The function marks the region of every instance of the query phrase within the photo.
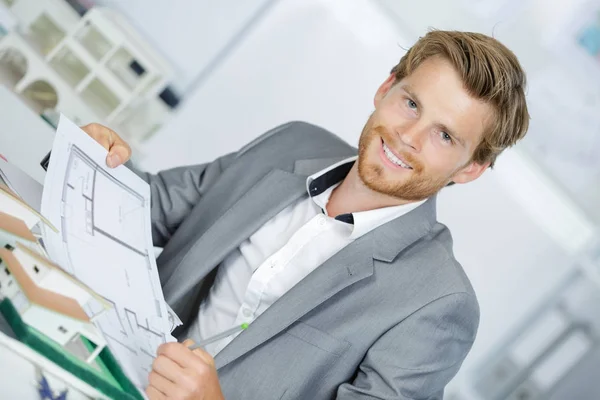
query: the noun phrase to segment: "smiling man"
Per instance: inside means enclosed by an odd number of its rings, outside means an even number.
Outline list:
[[[358,151],[325,129],[296,121],[271,130],[237,152],[203,165],[177,168],[154,175],[138,173],[151,185],[153,236],[156,245],[165,247],[157,262],[166,299],[185,323],[176,335],[185,342],[161,345],[149,379],[148,396],[152,399],[442,399],[445,386],[456,373],[475,340],[479,317],[478,302],[467,277],[454,257],[449,229],[436,221],[435,194],[450,183],[463,184],[477,179],[495,160],[498,155],[525,135],[529,118],[524,96],[525,76],[514,54],[493,38],[476,33],[433,31],[416,42],[375,93],[374,110],[360,134]],[[130,158],[130,148],[110,129],[94,124],[83,128],[110,151],[106,162],[114,167]],[[208,340],[203,349],[189,350],[190,343]]]

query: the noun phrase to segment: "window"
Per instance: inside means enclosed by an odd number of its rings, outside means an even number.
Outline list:
[[[37,265],[34,265],[33,267],[36,274],[39,273],[39,269]]]
[[[67,329],[66,330],[63,326],[59,326],[58,329],[61,333],[66,334],[68,332]]]

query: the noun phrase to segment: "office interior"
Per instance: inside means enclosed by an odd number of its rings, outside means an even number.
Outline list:
[[[11,11],[21,0],[0,0],[0,105],[0,155],[43,179],[39,164],[50,148],[58,111],[55,104],[90,104],[92,111],[81,110],[78,123],[100,122],[112,127],[132,143],[134,164],[150,173],[176,166],[205,162],[234,151],[277,124],[300,119],[327,128],[355,146],[371,110],[374,92],[406,50],[431,28],[483,32],[500,40],[517,55],[528,75],[528,103],[532,119],[526,139],[500,156],[496,166],[470,185],[444,188],[438,198],[438,219],[452,230],[455,252],[477,292],[481,310],[480,328],[474,347],[445,393],[448,400],[591,400],[600,398],[600,206],[600,5],[598,0],[287,0],[204,1],[164,0],[48,0],[44,7],[70,6],[76,13],[91,6],[103,7],[123,17],[138,34],[148,60],[142,67],[120,49],[112,49],[116,61],[106,67],[116,72],[120,56],[138,76],[154,74],[143,93],[148,102],[141,104],[129,70],[121,76],[122,93],[90,77],[87,69],[71,58],[78,54],[50,48],[44,53],[54,79],[72,82],[65,101],[41,78],[23,83],[23,54],[7,51],[2,43],[19,21]],[[60,22],[35,24],[37,32],[60,31]]]

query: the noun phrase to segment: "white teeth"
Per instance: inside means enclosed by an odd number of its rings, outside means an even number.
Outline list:
[[[383,147],[384,153],[391,162],[397,165],[407,169],[412,169],[410,166],[402,162],[399,158],[394,155],[388,147],[387,147],[384,142]]]

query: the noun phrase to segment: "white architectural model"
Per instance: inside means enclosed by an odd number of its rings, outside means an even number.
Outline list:
[[[0,76],[39,113],[51,118],[51,114],[61,112],[80,125],[92,122],[101,122],[123,133],[133,144],[154,131],[168,114],[168,107],[159,100],[158,95],[166,86],[172,74],[170,65],[148,45],[132,27],[119,15],[108,9],[94,7],[81,18],[64,0],[14,0],[9,8],[20,22],[19,30],[10,32],[0,40],[0,70],[4,65],[5,73]]]
[[[16,247],[18,243],[36,251],[42,251],[42,250],[37,240],[22,220],[0,211],[0,242],[1,246],[9,246],[12,248]]]
[[[87,310],[102,310],[109,309],[109,305],[83,285],[71,278],[58,267],[24,246],[18,245],[15,249],[4,248],[0,249],[0,257],[2,261],[0,275],[0,295],[10,300],[24,322],[77,356],[85,355],[85,361],[91,363],[104,348],[106,343],[101,333],[90,320],[99,314],[89,316]],[[86,353],[82,338],[94,344],[94,350]]]
[[[39,223],[42,222],[50,227],[51,229],[56,230],[54,226],[49,221],[27,204],[17,195],[4,185],[0,184],[0,212],[10,215],[23,221],[26,225],[28,230],[30,229]]]

